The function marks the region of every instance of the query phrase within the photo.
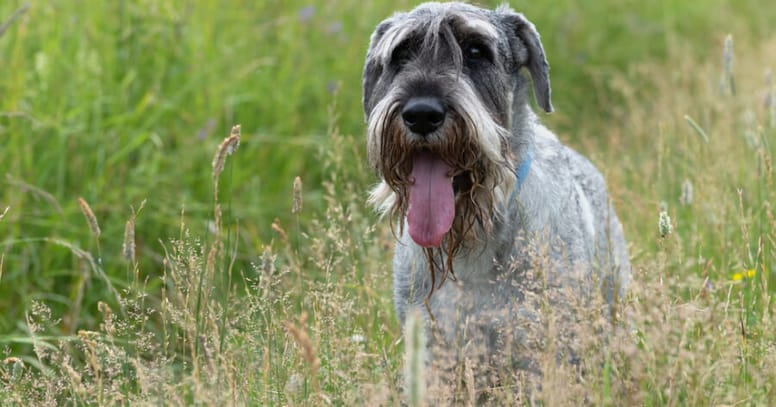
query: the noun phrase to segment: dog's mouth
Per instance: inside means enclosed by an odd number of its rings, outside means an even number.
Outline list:
[[[413,156],[413,166],[411,174],[411,184],[409,190],[409,202],[407,215],[408,229],[411,238],[419,245],[423,247],[438,247],[441,243],[445,234],[451,229],[455,215],[455,195],[463,186],[464,177],[454,174],[454,169],[437,155],[428,151],[418,151]]]

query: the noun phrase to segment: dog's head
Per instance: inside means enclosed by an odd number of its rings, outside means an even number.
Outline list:
[[[418,245],[428,248],[440,247],[447,238],[446,250],[450,253],[456,252],[464,240],[490,228],[493,217],[512,189],[516,178],[512,145],[531,142],[511,140],[516,118],[515,108],[528,104],[522,88],[526,81],[519,72],[525,67],[530,74],[537,103],[544,111],[551,112],[549,69],[539,37],[533,25],[521,15],[506,7],[491,11],[460,3],[426,3],[407,13],[398,13],[379,24],[372,35],[363,76],[363,104],[368,124],[368,160],[383,181],[373,191],[370,201],[384,213],[389,213],[402,223],[405,215],[409,234]]]

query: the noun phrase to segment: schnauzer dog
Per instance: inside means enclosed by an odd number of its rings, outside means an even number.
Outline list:
[[[397,13],[379,24],[372,35],[363,74],[363,105],[368,125],[367,147],[368,161],[382,180],[371,193],[370,202],[382,213],[391,217],[397,241],[393,263],[395,308],[402,325],[412,310],[419,310],[430,333],[430,360],[442,358],[433,347],[480,352],[476,358],[465,352],[467,359],[483,366],[525,367],[531,327],[539,319],[535,295],[549,287],[558,287],[555,304],[599,290],[609,303],[622,294],[631,274],[623,230],[611,204],[602,175],[586,158],[560,143],[531,110],[528,89],[532,86],[537,106],[551,113],[549,66],[535,25],[505,5],[491,11],[461,3],[424,3],[408,13]]]

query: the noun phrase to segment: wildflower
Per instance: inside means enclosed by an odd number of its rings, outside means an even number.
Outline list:
[[[333,95],[337,93],[339,89],[340,85],[341,84],[337,81],[332,80],[327,83],[327,87],[326,88],[328,93]]]
[[[732,281],[740,281],[744,279],[749,279],[753,278],[756,274],[756,270],[754,269],[749,269],[743,271],[734,273],[731,278]]]
[[[672,233],[672,226],[670,217],[667,212],[664,210],[659,213],[659,224],[658,222],[659,232],[661,237],[665,237]]]
[[[217,123],[214,118],[209,118],[203,127],[200,128],[197,132],[197,138],[200,140],[204,140],[208,138],[210,134],[214,131]]]
[[[709,291],[713,291],[714,289],[713,285],[708,277],[706,277],[704,281],[704,290]]]
[[[364,343],[366,340],[366,339],[363,335],[359,334],[353,334],[350,339],[351,341],[355,343],[360,344]]]
[[[332,35],[337,34],[341,32],[343,28],[343,24],[339,21],[335,21],[328,25],[327,29],[326,27],[326,32],[328,35]]]
[[[306,6],[299,10],[298,15],[299,20],[304,23],[309,22],[313,17],[316,11],[316,10],[315,6],[309,5],[311,6]]]

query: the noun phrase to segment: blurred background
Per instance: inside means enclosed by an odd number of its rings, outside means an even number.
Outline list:
[[[181,235],[181,221],[205,242],[213,228],[212,160],[214,151],[235,123],[242,125],[242,141],[221,179],[220,201],[232,226],[236,260],[235,269],[249,276],[264,249],[280,240],[278,229],[297,230],[304,246],[306,226],[321,219],[327,206],[324,182],[349,182],[362,196],[376,179],[364,162],[364,119],[361,104],[361,72],[369,36],[376,24],[396,10],[408,9],[419,3],[408,1],[189,0],[43,1],[2,0],[0,8],[0,214],[7,208],[0,225],[0,348],[23,353],[30,352],[25,315],[33,301],[44,302],[60,320],[54,334],[69,335],[80,329],[95,329],[99,323],[97,302],[116,303],[108,288],[126,289],[138,272],[150,296],[160,295],[165,243]],[[649,103],[676,75],[693,77],[693,61],[711,61],[721,67],[723,39],[732,32],[737,49],[754,49],[775,36],[776,6],[766,0],[666,0],[532,1],[516,0],[509,3],[533,22],[540,32],[550,65],[554,114],[539,116],[566,143],[588,155],[606,173],[623,221],[638,255],[654,246],[655,214],[663,195],[660,184],[633,182],[640,177],[687,169],[656,169],[650,137],[629,140],[627,125],[618,126],[619,134],[611,135],[612,123],[623,123],[641,100],[647,110],[656,108]],[[121,257],[126,222],[144,203],[135,220],[138,268]],[[332,151],[331,134],[339,135],[340,178],[331,179],[326,156]],[[293,180],[298,175],[303,183],[304,210],[297,215],[291,213]],[[77,203],[80,196],[90,205],[102,231],[96,239]],[[105,276],[95,274],[79,250],[91,253]],[[376,239],[386,245],[379,261],[389,264],[388,237]],[[379,224],[363,202],[359,205],[371,224]],[[669,188],[675,191],[684,178],[678,173]],[[389,299],[390,286],[372,287]],[[710,243],[701,250],[714,252],[718,246]],[[488,7],[501,2],[481,2]]]

